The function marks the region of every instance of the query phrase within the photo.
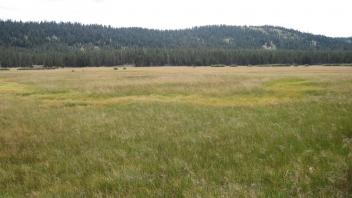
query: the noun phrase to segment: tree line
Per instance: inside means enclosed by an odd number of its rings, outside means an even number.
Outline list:
[[[184,65],[195,66],[203,66],[219,64],[230,65],[249,65],[272,64],[287,64],[291,65],[298,64],[317,64],[352,63],[352,53],[348,51],[325,51],[285,50],[274,51],[258,50],[240,50],[218,49],[162,49],[158,48],[146,49],[141,49],[137,48],[133,49],[94,49],[78,50],[74,49],[66,51],[39,51],[30,49],[16,48],[0,48],[0,57],[2,67],[8,67],[15,66],[26,67],[34,65],[57,66],[84,67],[82,66],[106,66],[123,65],[148,66],[156,66],[171,65],[180,66]]]

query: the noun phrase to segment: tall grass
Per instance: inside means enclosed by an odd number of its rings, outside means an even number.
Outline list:
[[[0,73],[0,197],[6,197],[160,197],[284,197],[298,196],[311,197],[349,197],[352,192],[352,68],[337,67],[281,68],[173,68],[129,68],[125,70],[115,70],[111,68],[75,69],[75,73],[68,69],[45,71],[4,71]]]

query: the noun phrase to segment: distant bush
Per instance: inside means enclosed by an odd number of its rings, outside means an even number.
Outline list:
[[[33,67],[20,67],[22,68],[17,68],[17,70],[48,70],[59,69],[56,67],[39,67],[41,68],[37,67],[39,68]]]
[[[322,64],[322,66],[352,66],[352,64],[336,63],[334,64]]]
[[[211,67],[226,67],[226,65],[222,64],[213,64],[215,65],[211,65]]]
[[[270,65],[274,67],[278,67],[287,66],[285,67],[289,66],[292,66],[292,64],[272,64]]]

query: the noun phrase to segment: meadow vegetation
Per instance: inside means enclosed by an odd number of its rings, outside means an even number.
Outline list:
[[[165,67],[117,69],[109,68],[70,68],[54,70],[22,71],[11,70],[0,72],[0,197],[212,197],[347,197],[352,195],[352,67],[316,67]]]

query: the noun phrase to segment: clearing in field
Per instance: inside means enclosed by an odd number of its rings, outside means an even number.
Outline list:
[[[352,67],[225,67],[221,68],[199,67],[157,67],[153,68],[128,68],[124,70],[114,70],[110,68],[76,68],[41,71],[0,71],[0,197],[21,197],[25,196],[42,197],[54,196],[73,197],[129,196],[134,197],[235,197],[261,196],[270,197],[309,196],[338,197],[351,196],[352,189]]]

